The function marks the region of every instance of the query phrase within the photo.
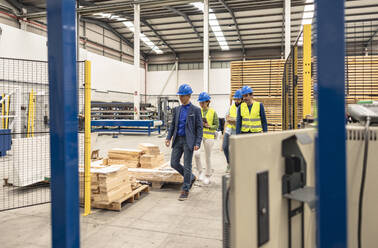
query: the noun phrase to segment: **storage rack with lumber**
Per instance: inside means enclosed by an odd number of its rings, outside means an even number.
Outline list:
[[[268,123],[270,131],[275,130],[281,130],[281,87],[283,71],[285,61],[281,59],[272,59],[268,60],[259,60],[243,61],[231,62],[231,90],[232,94],[243,86],[247,85],[253,88],[255,99],[263,103],[265,108]]]
[[[263,103],[266,111],[267,120],[269,125],[269,131],[277,130],[281,130],[281,97],[282,92],[281,87],[285,61],[281,59],[272,59],[270,60],[236,61],[231,63],[231,90],[232,94],[238,89],[245,85],[252,87],[254,91],[254,96],[256,100]],[[378,100],[378,55],[369,56],[347,56],[345,59],[345,69],[346,73],[345,86],[345,95],[347,103],[354,103],[360,100]],[[298,58],[298,117],[300,121],[302,117],[303,91],[303,67],[302,58]],[[312,91],[312,99],[314,95]]]
[[[378,55],[372,56],[350,56],[346,57],[346,95],[346,99],[347,103],[354,103],[360,100],[378,100]]]

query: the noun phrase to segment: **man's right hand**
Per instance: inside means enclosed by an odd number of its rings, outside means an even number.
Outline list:
[[[165,144],[168,148],[170,146],[170,142],[172,141],[169,140],[165,140]]]

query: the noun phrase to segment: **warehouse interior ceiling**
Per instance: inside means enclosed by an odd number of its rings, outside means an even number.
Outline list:
[[[82,21],[87,21],[105,27],[113,32],[131,47],[133,43],[133,3],[139,2],[141,7],[141,31],[142,35],[141,50],[144,57],[169,56],[177,56],[183,53],[201,52],[203,48],[203,14],[200,8],[195,4],[200,4],[199,0],[142,0],[138,1],[112,0],[79,0],[78,12]],[[210,13],[219,25],[210,28],[209,39],[211,53],[226,52],[237,52],[241,54],[260,49],[279,49],[282,55],[284,48],[284,0],[209,0]],[[365,45],[378,42],[378,0],[347,0],[345,10],[347,43]],[[294,42],[302,29],[303,20],[307,18],[307,23],[312,22],[313,0],[291,0],[291,41]],[[45,24],[45,0],[6,0],[20,11],[19,15]],[[220,38],[223,43],[219,41],[218,32],[222,33],[224,38]],[[22,13],[22,7],[28,11]],[[364,34],[358,37],[359,33]]]

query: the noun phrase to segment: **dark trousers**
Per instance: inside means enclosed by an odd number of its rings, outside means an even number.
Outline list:
[[[184,178],[184,182],[182,188],[182,190],[187,191],[189,191],[191,183],[191,182],[194,178],[194,176],[192,172],[192,167],[193,149],[192,149],[187,145],[185,137],[177,137],[174,144],[173,145],[173,149],[171,155],[171,167],[173,168],[181,174]],[[184,166],[180,164],[180,160],[182,156],[183,153],[184,155]]]
[[[226,133],[224,133],[224,137],[222,145],[222,148],[226,158],[228,165],[229,163],[229,142],[230,134]]]

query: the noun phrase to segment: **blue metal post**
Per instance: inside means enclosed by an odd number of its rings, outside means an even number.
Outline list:
[[[76,47],[76,29],[75,0],[47,0],[47,7],[48,29],[48,58],[49,80],[50,121],[51,173],[51,199],[52,203],[51,207],[52,225],[52,247],[57,248],[75,248],[80,246],[79,223],[79,196],[78,173],[78,111],[77,88]]]
[[[344,86],[345,82],[344,61],[345,54],[344,33],[344,0],[316,0],[316,33],[317,37],[315,46],[317,59],[318,101],[318,138],[316,146],[316,191],[318,199],[317,212],[317,237],[318,247],[323,248],[343,248],[347,247],[347,219],[346,148],[345,111]]]

